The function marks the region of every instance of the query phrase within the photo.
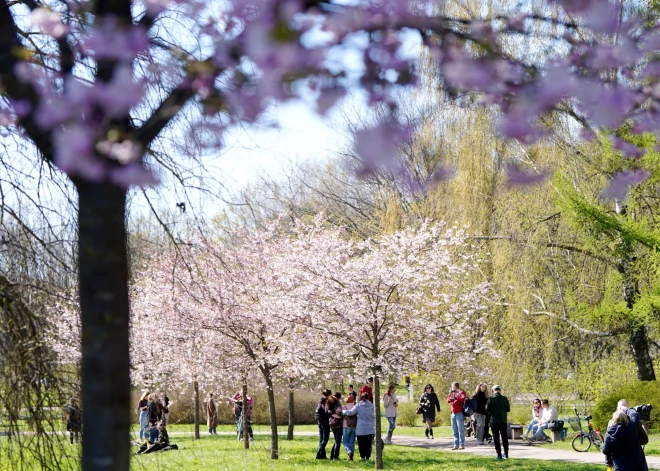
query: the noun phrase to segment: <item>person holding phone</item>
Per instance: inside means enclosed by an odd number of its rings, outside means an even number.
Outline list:
[[[390,384],[387,391],[383,397],[383,401],[385,410],[385,415],[389,423],[389,427],[387,437],[384,441],[385,444],[392,444],[391,440],[393,432],[396,426],[396,419],[397,413],[398,401],[397,397],[395,393],[396,388],[394,384]]]

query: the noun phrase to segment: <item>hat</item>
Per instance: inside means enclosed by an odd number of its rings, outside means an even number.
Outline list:
[[[493,391],[497,391],[501,390],[501,387],[498,385],[494,385],[492,388]]]

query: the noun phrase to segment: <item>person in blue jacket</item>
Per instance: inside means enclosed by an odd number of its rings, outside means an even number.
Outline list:
[[[648,470],[645,458],[642,451],[637,434],[636,425],[628,416],[624,411],[618,410],[613,414],[611,422],[609,422],[602,451],[606,457],[606,461],[609,466],[613,466],[615,471],[644,471]]]

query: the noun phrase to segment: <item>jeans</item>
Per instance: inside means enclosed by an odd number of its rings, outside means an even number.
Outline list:
[[[524,433],[527,435],[531,432],[534,427],[534,426],[538,424],[538,419],[535,418],[530,421],[527,431]]]
[[[387,417],[388,423],[389,423],[388,436],[392,437],[391,436],[396,426],[396,417]]]
[[[477,440],[480,444],[484,442],[484,435],[486,418],[485,414],[475,413],[476,425],[476,436]]]
[[[147,419],[147,412],[146,410],[142,410],[141,412],[140,410],[139,421],[140,427],[139,436],[140,440],[146,439],[147,435],[146,428],[148,424]]]
[[[355,427],[350,428],[343,428],[343,441],[346,453],[349,454],[354,454],[355,448],[356,431]]]
[[[451,415],[451,421],[454,438],[454,446],[460,446],[458,445],[464,446],[465,441],[464,418],[463,413],[459,412]]]
[[[155,443],[157,441],[159,433],[158,430],[154,424],[152,428],[149,431],[149,440],[151,443]]]
[[[549,423],[544,423],[546,424],[536,426],[536,431],[534,435],[534,439],[541,440],[546,438],[548,437],[544,434],[543,430],[548,429]]]
[[[374,435],[370,434],[366,435],[357,436],[357,438],[359,453],[361,458],[366,460],[370,459],[372,450],[372,446]]]
[[[329,422],[323,423],[318,423],[319,429],[319,447],[317,452],[316,459],[327,459],[326,446],[329,440],[330,431]]]
[[[491,426],[496,452],[498,457],[506,456],[508,457],[509,444],[507,434],[507,424],[496,424],[492,423]],[[500,443],[500,436],[501,438],[501,442],[503,446],[503,455]]]
[[[336,427],[331,429],[335,440],[335,441],[331,450],[331,454],[330,459],[339,459],[339,455],[341,447],[343,431],[342,427]]]

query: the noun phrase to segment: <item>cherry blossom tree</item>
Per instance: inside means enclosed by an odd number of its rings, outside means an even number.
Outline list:
[[[358,371],[370,372],[374,378],[375,417],[380,417],[380,378],[420,370],[434,371],[460,358],[461,368],[470,363],[479,352],[490,349],[490,344],[469,334],[476,331],[483,322],[488,303],[489,284],[483,281],[478,269],[478,260],[463,231],[437,224],[426,223],[418,229],[409,229],[382,237],[378,240],[356,241],[347,238],[340,229],[326,230],[317,225],[311,226],[297,225],[297,236],[292,242],[287,265],[304,280],[292,294],[300,304],[298,321],[308,328],[308,343],[317,346],[316,355],[332,359],[330,366],[342,365],[333,357],[353,357],[352,366]],[[380,421],[376,420],[376,468],[383,468]]]
[[[361,174],[381,168],[400,172],[395,146],[409,135],[397,122],[397,89],[416,84],[415,57],[405,56],[406,38],[413,34],[433,53],[444,86],[454,92],[477,91],[485,104],[499,106],[502,112],[500,132],[528,144],[544,136],[544,130],[535,124],[541,115],[573,105],[569,114],[591,135],[600,128],[609,133],[626,121],[637,132],[657,132],[660,113],[657,90],[659,33],[656,18],[623,11],[624,2],[603,0],[548,0],[547,5],[560,8],[548,16],[521,7],[510,15],[482,20],[445,16],[442,1],[432,5],[404,0],[347,2],[295,0],[122,0],[72,1],[13,0],[0,3],[0,126],[34,146],[34,160],[41,159],[67,173],[78,194],[78,240],[82,346],[83,399],[100,406],[84,409],[83,423],[91,429],[98,421],[108,425],[86,436],[83,446],[83,469],[128,469],[129,389],[129,302],[125,220],[127,186],[154,183],[158,173],[171,167],[157,158],[164,134],[175,132],[177,121],[189,110],[198,118],[192,136],[181,136],[196,149],[222,145],[218,137],[232,122],[255,121],[271,102],[316,93],[320,112],[327,110],[349,87],[362,86],[373,105],[384,105],[392,116],[375,127],[357,131],[355,142],[362,159]],[[555,44],[560,53],[540,64],[509,56],[504,46],[510,39],[524,40],[537,31]],[[627,171],[613,180],[610,194],[619,195],[636,182],[649,177],[648,172]],[[635,171],[640,150],[613,135],[618,150],[631,157],[630,166]],[[341,54],[356,50],[363,64],[356,69]],[[530,181],[529,174],[515,171],[513,180]],[[412,188],[423,187],[427,182],[410,181]]]

